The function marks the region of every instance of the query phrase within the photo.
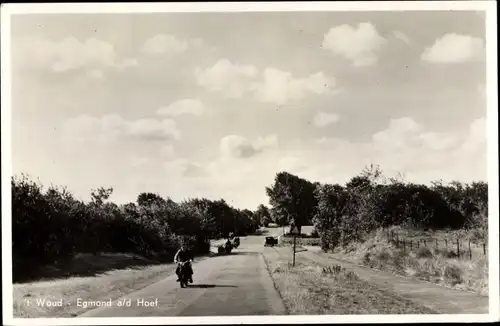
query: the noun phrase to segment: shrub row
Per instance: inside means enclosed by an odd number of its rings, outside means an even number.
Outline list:
[[[367,234],[376,229],[397,225],[414,229],[457,229],[468,228],[485,229],[487,225],[487,218],[488,188],[485,182],[474,182],[470,184],[455,182],[445,186],[442,182],[435,182],[430,186],[393,180],[384,183],[379,170],[366,170],[359,176],[353,178],[345,186],[337,185],[321,185],[316,188],[318,203],[314,220],[316,229],[320,235],[322,248],[326,250],[341,246],[346,246],[352,242],[362,241]]]
[[[461,183],[456,181],[446,184],[440,181],[427,185],[406,182],[400,179],[385,178],[379,168],[372,165],[343,185],[337,184],[323,184],[306,180],[286,172],[277,173],[273,184],[265,188],[272,206],[270,210],[273,219],[282,225],[292,223],[297,226],[300,234],[301,226],[306,225],[312,220],[315,226],[315,231],[321,240],[321,246],[326,250],[363,240],[364,236],[374,230],[395,225],[413,229],[470,229],[481,230],[477,234],[485,236],[487,227],[488,185],[484,182]]]
[[[210,238],[227,237],[230,232],[235,232],[241,235],[257,231],[260,222],[252,211],[232,208],[224,200],[214,201],[206,199],[189,199],[178,204],[169,198],[165,199],[156,194],[148,193],[139,194],[137,202],[118,206],[108,200],[114,190],[102,188],[92,191],[89,203],[78,200],[65,188],[51,187],[45,190],[39,182],[32,181],[29,177],[23,175],[11,179],[12,193],[12,222],[13,274],[15,279],[27,269],[72,258],[75,253],[123,252],[134,253],[149,257],[171,260],[182,242],[198,255],[210,251]]]

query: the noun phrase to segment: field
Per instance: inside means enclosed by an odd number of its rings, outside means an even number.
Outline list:
[[[268,267],[276,287],[280,293],[289,314],[294,315],[335,314],[432,314],[437,312],[405,299],[393,293],[385,291],[371,285],[367,282],[362,280],[354,273],[342,269],[338,270],[333,266],[327,268],[298,255],[295,268],[291,266],[289,254],[285,248],[275,248],[266,252],[264,256]]]
[[[398,275],[414,278],[459,290],[472,291],[481,295],[488,295],[488,255],[484,256],[482,242],[476,238],[475,241],[471,241],[471,254],[468,250],[468,239],[474,239],[475,231],[457,230],[451,231],[439,230],[435,231],[410,229],[399,227],[392,227],[387,229],[374,232],[363,242],[353,242],[345,248],[338,248],[332,252],[322,254],[376,269],[393,272]],[[319,239],[309,237],[313,227],[305,226],[303,237],[297,237],[296,244],[301,247],[319,246]],[[281,236],[279,245],[289,247],[293,245],[293,236]],[[461,257],[457,257],[456,243],[455,239],[460,239]],[[395,239],[397,234],[400,244],[390,240]],[[448,250],[444,244],[448,242]],[[404,239],[405,245],[401,244]],[[412,246],[408,245],[411,240]]]
[[[386,231],[379,230],[375,232],[363,243],[352,243],[346,248],[338,249],[333,252],[334,257],[382,270],[390,271],[399,275],[411,277],[431,282],[456,289],[472,291],[482,295],[488,295],[488,257],[483,255],[482,250],[476,250],[471,260],[468,255],[459,259],[453,251],[443,248],[421,247],[411,250],[396,246],[396,243],[387,241]],[[435,235],[429,235],[433,238],[448,236],[444,232],[440,232]],[[410,234],[420,232],[413,230],[407,230]]]
[[[126,262],[122,255],[110,254],[99,259],[92,257],[78,257],[73,262],[73,270],[67,270],[75,275],[74,276],[62,279],[56,279],[18,284],[14,284],[13,307],[14,315],[23,318],[58,317],[71,317],[87,310],[74,304],[69,306],[68,302],[76,303],[78,298],[82,300],[102,300],[115,299],[142,288],[163,278],[174,271],[176,265],[166,264],[144,266],[150,262],[144,261],[142,266],[138,265],[120,269]],[[46,307],[35,304],[26,305],[26,299],[33,303],[42,299],[53,300],[63,299],[62,306]],[[79,277],[77,271],[92,270],[85,276],[81,272]],[[129,266],[133,263],[128,260]]]

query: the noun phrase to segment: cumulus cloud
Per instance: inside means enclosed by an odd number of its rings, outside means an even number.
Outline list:
[[[302,160],[296,157],[292,156],[286,156],[288,157],[284,157],[279,160],[279,167],[281,171],[286,171],[290,173],[298,173],[302,172],[306,170],[308,166],[304,164]]]
[[[164,163],[165,168],[170,175],[175,175],[184,177],[189,178],[194,178],[206,176],[207,173],[205,167],[199,163],[190,161],[184,158],[183,158],[172,161]]]
[[[323,39],[322,48],[331,52],[332,54],[341,56],[351,61],[353,65],[358,67],[369,66],[377,63],[379,54],[382,47],[387,43],[387,39],[381,36],[373,25],[369,22],[359,23],[356,28],[346,24],[333,27],[325,34]]]
[[[195,70],[195,76],[198,85],[203,87],[212,92],[221,92],[230,98],[240,97],[249,90],[251,79],[257,76],[258,72],[256,67],[249,65],[232,64],[229,60],[223,59],[215,63],[214,66],[204,69],[197,67]]]
[[[415,142],[415,137],[421,131],[422,127],[411,118],[407,117],[402,117],[404,118],[391,119],[387,129],[375,133],[372,137],[375,148],[382,150],[402,150],[411,145]]]
[[[158,34],[153,36],[144,42],[141,51],[146,54],[154,56],[169,54],[181,54],[185,52],[190,48],[200,48],[203,44],[202,40],[198,39],[188,40],[179,39],[172,35],[166,34]]]
[[[172,144],[168,144],[161,147],[160,151],[160,155],[165,158],[169,158],[172,157],[175,152],[174,146]]]
[[[255,89],[255,94],[258,100],[265,102],[281,105],[285,104],[291,100],[295,100],[302,99],[306,94],[306,93],[321,94],[328,92],[334,87],[336,82],[334,78],[327,76],[322,72],[319,72],[303,78],[293,78],[292,74],[275,68],[266,68],[263,73],[263,80],[255,83],[253,88],[251,90]]]
[[[468,134],[464,135],[428,131],[409,117],[391,120],[387,129],[374,134],[372,138],[372,153],[365,152],[366,157],[370,156],[374,161],[393,172],[405,172],[415,180],[427,182],[432,179],[431,175],[436,175],[436,171],[440,172],[442,178],[446,180],[460,179],[465,180],[484,177],[486,172],[485,168],[480,162],[485,161],[486,151],[486,144],[485,119],[481,118],[471,123]]]
[[[53,41],[45,38],[35,37],[28,37],[20,40],[14,44],[13,52],[16,59],[23,68],[46,70],[60,73],[81,70],[87,71],[93,77],[101,77],[102,69],[122,69],[137,65],[137,60],[130,58],[122,58],[117,54],[113,45],[95,38],[90,38],[84,41],[81,41],[74,37],[68,37],[59,41]],[[33,49],[36,49],[36,55],[33,55]]]
[[[320,127],[325,127],[329,125],[337,123],[339,121],[340,117],[338,114],[322,112],[318,112],[314,117],[313,122],[315,126]]]
[[[220,149],[221,153],[224,157],[243,158],[247,158],[252,157],[258,154],[267,149],[276,147],[278,144],[278,140],[276,135],[270,135],[264,138],[260,137],[253,142],[241,136],[237,135],[228,135],[221,139],[220,145]]]
[[[450,181],[455,180],[468,181],[486,179],[486,143],[485,118],[478,119],[473,121],[465,134],[433,131],[429,130],[409,117],[391,119],[387,128],[373,134],[372,139],[366,142],[352,142],[336,138],[318,138],[313,144],[309,144],[308,156],[299,157],[300,161],[308,167],[303,173],[304,177],[312,178],[322,182],[343,182],[360,172],[363,167],[371,163],[380,165],[386,176],[395,176],[399,173],[405,174],[408,181],[428,183],[433,180],[441,179]],[[335,160],[336,157],[342,157],[342,160]]]
[[[411,45],[411,41],[407,35],[400,31],[395,30],[392,32],[392,36],[402,41],[408,45]]]
[[[163,107],[157,110],[158,114],[166,116],[171,116],[175,117],[186,114],[195,115],[200,115],[204,113],[206,109],[200,100],[194,99],[183,99],[173,103],[166,107]]]
[[[154,141],[176,140],[180,138],[180,133],[177,128],[175,121],[168,119],[159,120],[153,119],[141,119],[130,121],[126,120],[119,115],[115,114],[110,114],[99,118],[87,115],[83,115],[72,118],[65,121],[63,127],[63,131],[70,137],[83,140],[88,139],[109,140],[123,137],[132,139]]]
[[[425,49],[421,56],[421,60],[436,63],[459,63],[478,60],[483,60],[485,56],[485,45],[483,39],[465,35],[453,33],[448,33],[435,41],[433,45]]]
[[[336,84],[335,78],[328,76],[322,72],[318,72],[305,77],[294,77],[290,72],[282,71],[273,67],[269,67],[260,72],[255,66],[234,64],[229,61],[224,59],[219,61],[213,66],[205,69],[195,68],[195,74],[198,84],[203,87],[212,92],[219,92],[230,98],[236,98],[248,94],[252,95],[258,100],[265,103],[271,103],[279,105],[283,105],[292,100],[296,100],[304,98],[308,93],[319,95],[332,91]]]
[[[474,120],[470,126],[469,131],[467,137],[461,146],[461,150],[468,153],[476,151],[478,149],[486,149],[487,133],[487,125],[486,118],[480,118],[475,120]]]

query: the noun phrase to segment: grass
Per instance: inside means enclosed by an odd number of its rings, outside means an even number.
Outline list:
[[[456,239],[467,239],[467,242],[470,238],[472,244],[476,246],[480,246],[487,241],[487,229],[473,229],[469,230],[465,229],[451,230],[424,230],[404,228],[399,226],[393,226],[388,230],[393,232],[399,236],[408,240],[412,239],[415,240],[428,240],[429,242],[437,240],[442,244],[447,238],[451,245]]]
[[[429,314],[436,313],[430,309],[380,289],[360,279],[355,273],[347,271],[337,266],[323,267],[298,255],[295,268],[291,266],[289,255],[285,256],[277,250],[264,253],[264,257],[276,287],[280,293],[289,314],[298,315],[333,314]]]
[[[358,263],[370,267],[388,271],[401,275],[431,282],[460,290],[472,291],[482,295],[488,295],[488,257],[479,252],[475,251],[471,260],[468,255],[459,259],[454,250],[443,248],[421,247],[413,249],[397,247],[395,243],[389,243],[383,231],[374,232],[364,243],[351,244],[346,248],[335,252],[335,257]],[[422,232],[406,230],[407,234],[412,234],[416,236],[421,236]],[[437,234],[427,234],[424,236],[444,237],[445,233],[441,232]]]
[[[18,284],[13,284],[13,308],[14,316],[18,318],[34,318],[49,317],[53,318],[72,317],[80,314],[87,310],[76,305],[77,299],[98,301],[102,300],[117,299],[127,294],[141,289],[174,273],[176,264],[167,264],[145,265],[150,261],[144,260],[141,265],[130,266],[133,261],[140,262],[140,257],[123,254],[103,254],[98,256],[88,255],[78,255],[73,262],[73,272],[77,270],[83,271],[87,268],[88,272],[86,276],[73,276],[62,279],[56,279]],[[45,299],[52,300],[63,300],[63,305],[59,307],[50,307],[37,305],[35,301]],[[32,304],[27,304],[28,299]],[[200,257],[196,260],[205,259]],[[128,267],[123,267],[128,263]]]
[[[310,238],[304,237],[306,238],[297,238],[296,241],[296,245],[307,246],[319,246],[320,244],[320,239],[318,238]],[[293,245],[293,237],[281,237],[279,241],[281,245],[287,245],[285,246]]]

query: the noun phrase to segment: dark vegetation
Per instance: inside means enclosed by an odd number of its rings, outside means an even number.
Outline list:
[[[481,231],[476,233],[483,238],[487,236],[488,185],[484,182],[474,182],[466,184],[455,181],[445,185],[442,181],[432,182],[431,186],[406,182],[400,178],[385,178],[379,167],[371,165],[344,185],[314,183],[285,172],[277,173],[273,186],[266,188],[272,207],[270,211],[276,214],[274,221],[279,225],[293,223],[299,228],[304,225],[314,224],[314,231],[320,238],[321,246],[325,251],[363,241],[368,234],[380,228],[399,226],[409,229],[431,230],[452,230],[463,229]]]
[[[47,189],[24,175],[18,178],[12,178],[12,227],[13,273],[14,282],[25,280],[28,273],[32,279],[37,276],[36,270],[46,265],[59,265],[72,259],[77,253],[87,253],[97,255],[103,252],[112,253],[133,253],[147,258],[166,262],[171,261],[176,250],[184,243],[196,254],[208,253],[210,249],[210,239],[226,237],[232,232],[241,236],[256,232],[260,224],[260,216],[249,210],[241,210],[230,206],[223,200],[213,201],[206,199],[191,199],[178,203],[153,193],[142,193],[138,195],[136,202],[123,205],[117,205],[109,201],[113,188],[92,190],[90,202],[84,202],[76,199],[67,189],[51,186]]]
[[[78,201],[66,188],[50,187],[44,190],[41,184],[35,182],[24,176],[12,179],[12,210],[13,268],[14,282],[22,277],[24,271],[70,259],[77,253],[91,253],[96,255],[102,252],[124,252],[138,254],[149,259],[171,261],[175,252],[181,243],[185,244],[196,254],[208,253],[210,246],[209,240],[228,236],[232,231],[241,236],[256,233],[260,225],[268,226],[270,222],[282,226],[294,223],[301,232],[301,226],[314,224],[314,236],[319,238],[321,247],[325,251],[362,241],[370,233],[377,229],[398,226],[407,228],[427,230],[466,229],[483,230],[477,234],[487,237],[487,220],[488,186],[485,182],[474,182],[470,184],[434,182],[430,186],[405,182],[401,180],[384,178],[379,168],[370,166],[344,185],[312,182],[286,172],[278,172],[272,185],[266,188],[271,207],[260,205],[255,212],[237,209],[229,205],[223,200],[191,199],[178,203],[153,193],[140,193],[135,203],[117,205],[109,201],[113,188],[92,190],[90,202]]]

